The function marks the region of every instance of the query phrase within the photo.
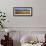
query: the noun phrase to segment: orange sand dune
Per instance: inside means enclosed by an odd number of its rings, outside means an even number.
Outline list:
[[[18,11],[14,12],[17,14],[30,14],[30,11]]]

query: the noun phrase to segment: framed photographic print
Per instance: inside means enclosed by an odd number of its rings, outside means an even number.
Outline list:
[[[32,7],[14,7],[13,10],[13,16],[32,16]]]

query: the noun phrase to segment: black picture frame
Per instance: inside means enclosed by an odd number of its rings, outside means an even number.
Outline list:
[[[32,7],[13,7],[13,16],[32,16]]]

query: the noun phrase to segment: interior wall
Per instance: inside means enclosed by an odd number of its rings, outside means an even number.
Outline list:
[[[1,11],[6,12],[7,19],[7,23],[4,25],[7,27],[46,27],[46,8],[45,3],[46,5],[46,0],[0,0],[0,10],[3,10]],[[24,6],[28,7],[32,7],[33,9],[33,13],[32,17],[30,16],[13,16],[13,7],[24,7]]]
[[[12,32],[14,30],[14,31],[20,31],[21,34],[20,34],[20,36],[26,34],[29,32],[30,33],[30,31],[46,31],[46,5],[45,4],[46,4],[46,0],[0,0],[0,10],[1,10],[6,13],[7,19],[5,23],[5,27],[8,27],[8,29],[11,29]],[[32,17],[31,16],[13,16],[13,7],[24,7],[25,5],[26,7],[32,7],[33,8],[33,14]],[[23,31],[27,31],[25,33]],[[16,34],[16,36],[19,36]],[[37,32],[36,32],[37,33]],[[45,33],[46,33],[46,32]],[[18,38],[18,37],[17,37]],[[18,40],[18,39],[17,40]]]

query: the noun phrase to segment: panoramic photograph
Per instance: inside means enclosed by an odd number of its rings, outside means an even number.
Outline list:
[[[32,13],[32,7],[15,7],[13,8],[14,10],[13,9],[14,15],[22,15],[20,16],[25,15],[23,16],[27,15],[30,15],[31,17]]]

